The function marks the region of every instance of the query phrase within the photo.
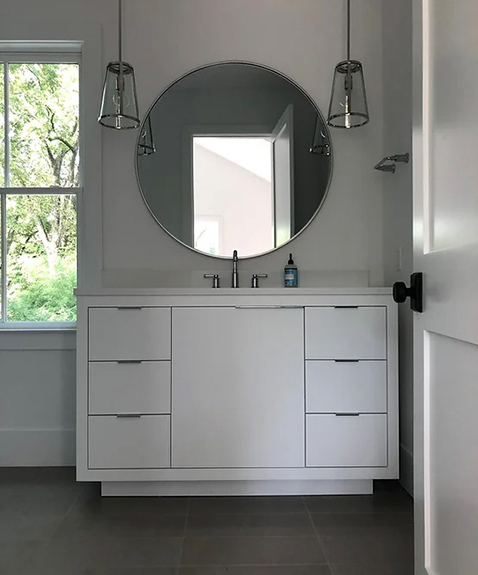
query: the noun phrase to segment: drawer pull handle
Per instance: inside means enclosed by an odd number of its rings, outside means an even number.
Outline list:
[[[142,360],[119,360],[118,359],[117,364],[141,364],[142,362]]]
[[[123,311],[130,310],[141,310],[143,309],[142,306],[123,306],[121,307],[117,307],[117,310]]]
[[[235,306],[235,309],[241,310],[242,309],[248,310],[283,309],[303,309],[304,306],[286,305],[237,305],[239,306]]]
[[[361,415],[358,413],[336,413],[335,416],[338,417],[358,417]]]
[[[131,419],[132,418],[141,418],[142,416],[142,414],[135,414],[131,413],[133,414],[117,414],[116,417],[119,418],[125,419],[127,418]]]
[[[360,360],[346,359],[335,359],[337,360],[333,360],[337,363],[359,363]]]
[[[358,306],[334,306],[335,309],[357,309],[360,307]]]

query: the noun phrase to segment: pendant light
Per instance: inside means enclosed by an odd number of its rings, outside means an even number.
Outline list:
[[[119,60],[108,63],[103,89],[101,106],[98,120],[103,126],[119,130],[128,129],[136,129],[140,125],[136,89],[134,70],[132,66],[122,60],[122,0],[118,0],[118,29],[119,51]]]
[[[144,122],[141,131],[138,144],[138,155],[142,156],[153,155],[156,151],[153,136],[151,121],[151,114],[149,114],[147,118]]]
[[[363,69],[361,62],[355,60],[351,60],[350,56],[351,36],[351,11],[350,4],[351,0],[347,0],[347,59],[341,62],[336,66],[335,71],[330,103],[327,124],[332,127],[348,129],[363,126],[369,122],[369,113],[367,101]]]
[[[313,154],[331,156],[331,146],[328,138],[325,132],[327,131],[324,126],[322,117],[318,116],[316,121],[313,139],[309,152]]]

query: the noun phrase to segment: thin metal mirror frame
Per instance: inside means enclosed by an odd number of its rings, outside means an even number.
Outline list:
[[[287,246],[304,232],[311,224],[315,219],[320,211],[328,195],[330,188],[334,169],[333,146],[330,132],[325,119],[318,106],[309,94],[296,82],[290,77],[275,69],[265,65],[247,61],[237,60],[227,60],[204,65],[196,68],[182,75],[167,86],[153,102],[142,120],[136,142],[135,151],[135,172],[139,190],[145,205],[152,216],[157,223],[170,237],[183,246],[192,251],[203,256],[217,259],[230,260],[232,256],[228,256],[209,254],[193,247],[187,244],[172,234],[162,223],[151,209],[145,195],[140,181],[137,150],[139,145],[140,136],[145,122],[154,107],[165,94],[174,86],[187,77],[202,70],[220,66],[227,64],[240,64],[250,66],[273,73],[292,84],[311,104],[322,121],[324,128],[330,147],[330,170],[326,188],[322,199],[318,207],[307,223],[302,229],[286,242],[277,247],[262,253],[241,257],[239,253],[239,259],[246,260],[258,258],[269,254],[279,250]]]

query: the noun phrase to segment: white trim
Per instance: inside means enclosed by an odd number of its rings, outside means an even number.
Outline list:
[[[48,55],[57,56],[58,52],[65,54],[81,54],[83,41],[66,41],[62,40],[50,41],[23,41],[11,40],[9,41],[0,41],[0,52],[5,53],[13,57],[20,56],[24,57],[32,54],[33,53],[42,55],[39,57],[49,57]]]
[[[101,496],[209,496],[213,495],[232,496],[289,495],[360,495],[373,493],[373,480],[326,480],[320,481],[308,480],[282,481],[278,480],[274,481],[232,481],[193,481],[171,482],[101,482]]]
[[[22,353],[26,351],[76,351],[76,329],[62,330],[57,329],[41,330],[4,330],[0,331],[0,353],[7,352],[15,352]]]
[[[76,322],[70,322],[52,321],[46,322],[39,321],[37,322],[0,322],[0,332],[17,331],[26,331],[30,332],[39,331],[61,331],[76,330]]]
[[[75,429],[0,429],[0,453],[2,453],[2,467],[45,466],[69,466],[74,465],[75,457]]]

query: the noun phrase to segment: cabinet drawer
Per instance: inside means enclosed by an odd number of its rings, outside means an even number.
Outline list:
[[[306,453],[306,466],[311,467],[387,467],[387,415],[364,415],[356,416],[314,415],[306,415],[307,440]]]
[[[89,360],[167,360],[171,358],[171,308],[118,308],[89,308]]]
[[[324,360],[329,359],[386,359],[386,307],[368,307],[348,308],[320,307],[314,308],[310,307],[305,309],[306,335],[306,359]]]
[[[345,412],[362,413],[387,413],[387,365],[385,361],[364,361],[348,363],[325,361],[306,361],[306,411],[310,413],[341,413]]]
[[[170,414],[171,378],[171,365],[169,361],[162,362],[120,363],[89,363],[89,414],[119,414],[126,413],[149,414]]]
[[[113,416],[89,416],[89,469],[131,469],[164,468],[170,467],[170,415],[146,415],[141,417],[121,418]]]

